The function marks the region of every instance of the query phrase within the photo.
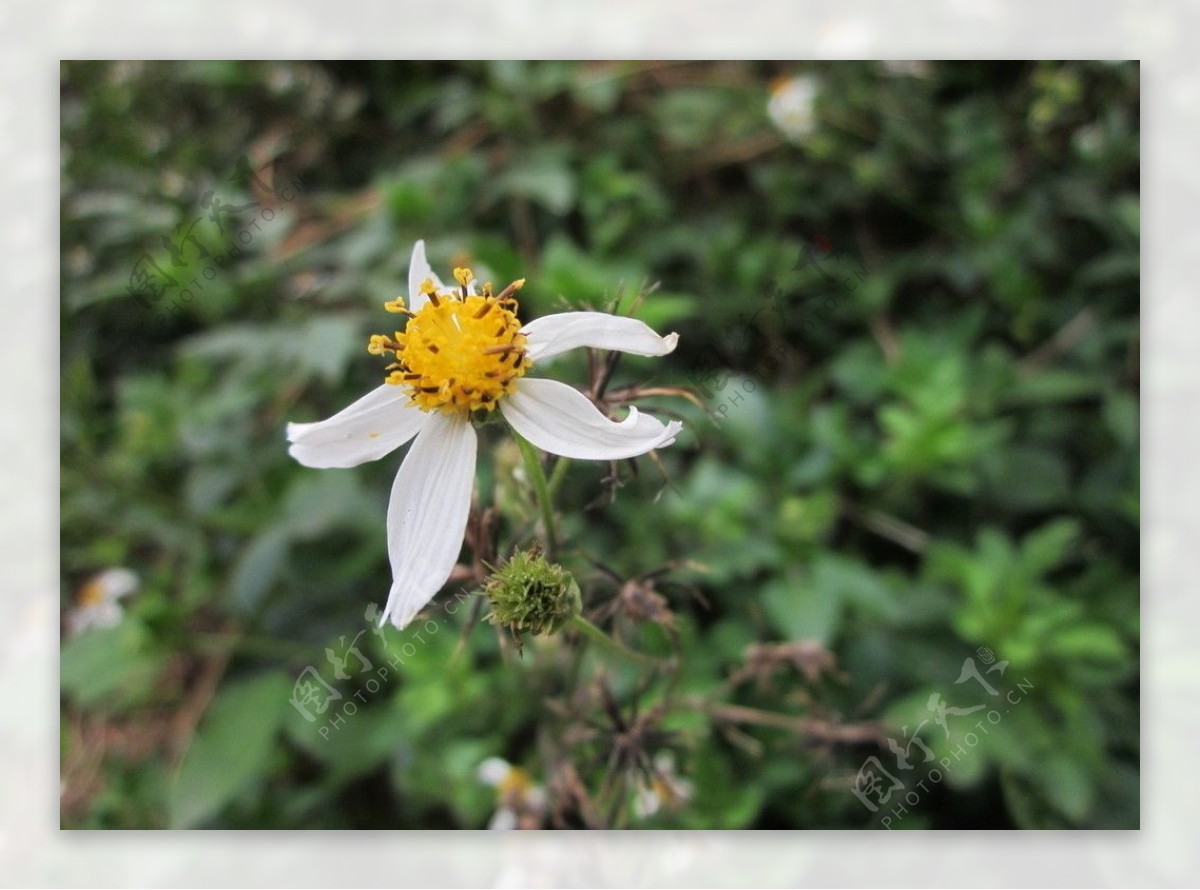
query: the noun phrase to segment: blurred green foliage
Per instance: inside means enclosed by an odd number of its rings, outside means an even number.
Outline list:
[[[1136,827],[1139,818],[1139,71],[1136,63],[771,63],[78,63],[62,65],[62,571],[65,614],[92,573],[123,564],[142,576],[119,625],[63,637],[64,827],[398,828],[486,826],[498,800],[475,772],[486,757],[506,757],[561,799],[574,780],[602,797],[613,710],[655,717],[643,743],[672,751],[692,799],[625,824],[653,827],[772,828],[879,827],[896,800],[872,812],[851,791],[868,756],[904,782],[938,765],[910,744],[915,773],[899,769],[884,740],[919,736],[945,773],[892,828]],[[618,382],[691,388],[705,410],[666,395],[648,398],[648,410],[681,412],[688,425],[659,468],[644,457],[607,502],[602,465],[571,465],[560,487],[561,522],[590,611],[632,646],[680,658],[677,681],[644,683],[629,666],[587,649],[591,676],[606,676],[613,702],[572,681],[580,648],[539,639],[519,658],[454,585],[440,595],[432,632],[371,631],[363,612],[387,593],[384,504],[400,455],[352,470],[308,471],[286,455],[284,423],[327,417],[381,380],[365,338],[386,323],[380,303],[405,291],[410,246],[424,236],[436,269],[466,259],[494,282],[524,277],[523,318],[652,290],[638,316],[682,338],[668,359],[622,361]],[[478,488],[502,507],[502,540],[514,543],[535,517],[511,473],[517,459],[501,433],[484,440]],[[931,697],[960,710],[994,702],[978,683],[957,683],[968,658],[983,670],[989,656],[1008,665],[982,678],[1020,698],[966,742],[957,722],[936,725]],[[800,74],[817,84],[811,130],[787,135],[766,113],[774,78]],[[308,667],[343,698],[311,723],[291,704],[297,677]],[[149,261],[179,282],[156,301],[129,291]],[[339,681],[330,659],[353,641],[371,668]],[[210,278],[188,231],[225,259]],[[579,356],[557,373],[582,384]]]

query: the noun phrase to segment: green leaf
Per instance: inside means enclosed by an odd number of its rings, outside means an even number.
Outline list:
[[[1129,448],[1136,447],[1139,437],[1139,403],[1135,397],[1127,393],[1115,393],[1105,400],[1103,410],[1105,422],[1115,439],[1123,446]]]
[[[1085,766],[1064,752],[1051,754],[1043,763],[1040,772],[1042,788],[1048,800],[1061,812],[1074,822],[1082,821],[1091,809],[1095,795],[1095,786]]]
[[[409,720],[407,713],[400,709],[379,706],[361,708],[355,714],[348,716],[331,732],[328,726],[328,716],[325,721],[307,722],[297,714],[287,714],[284,722],[287,736],[328,767],[327,782],[336,785],[376,768],[393,752],[400,741],[405,739]]]
[[[1075,626],[1057,632],[1047,642],[1047,651],[1067,659],[1085,659],[1118,662],[1126,658],[1128,654],[1126,647],[1115,630],[1108,626],[1093,623]]]
[[[1038,510],[1059,504],[1067,498],[1070,490],[1069,468],[1058,453],[1043,448],[1018,445],[987,454],[983,462],[983,473],[990,483],[990,495],[1003,505],[1020,510]]]
[[[237,796],[253,791],[269,771],[282,719],[289,709],[293,682],[284,673],[272,671],[222,688],[187,750],[178,774],[168,792],[169,819],[172,828],[192,828],[214,817]]]
[[[148,648],[149,639],[145,628],[135,621],[125,617],[116,627],[92,629],[63,643],[60,661],[60,682],[63,692],[85,708],[105,703],[127,703],[151,690],[162,659]]]
[[[812,587],[824,597],[834,597],[873,617],[894,621],[900,617],[902,604],[885,577],[865,563],[824,553],[814,564],[811,581]]]
[[[1033,577],[1040,577],[1063,562],[1076,546],[1080,533],[1080,523],[1073,519],[1062,519],[1045,525],[1026,535],[1021,544],[1021,561],[1026,571]]]
[[[817,589],[813,584],[804,582],[796,577],[772,582],[764,588],[761,595],[762,605],[775,628],[787,640],[817,640],[827,647],[831,645],[837,635],[842,608],[842,598],[834,591]]]
[[[1046,370],[1032,376],[1018,380],[1004,395],[1003,402],[1008,405],[1043,404],[1051,404],[1079,400],[1097,395],[1103,390],[1104,383],[1094,375],[1070,371]]]
[[[576,197],[576,176],[569,168],[565,153],[551,148],[546,148],[529,154],[507,169],[493,181],[492,187],[496,194],[503,198],[516,196],[528,199],[556,215],[566,214],[574,205]]]
[[[255,538],[242,554],[235,567],[229,582],[229,593],[233,606],[242,612],[253,612],[258,609],[264,596],[278,576],[288,554],[288,540],[286,534],[278,528],[272,527]]]

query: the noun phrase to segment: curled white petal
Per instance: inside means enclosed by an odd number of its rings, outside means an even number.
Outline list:
[[[666,424],[631,407],[627,418],[618,422],[605,417],[586,396],[568,385],[550,379],[523,378],[517,382],[513,393],[499,404],[504,417],[519,434],[542,450],[569,458],[603,460],[611,460],[632,457],[672,444],[683,425],[677,421]]]
[[[394,579],[383,616],[402,629],[445,583],[454,567],[460,552],[469,512],[476,460],[477,436],[468,419],[458,415],[436,412],[431,414],[414,442],[395,479],[387,513],[388,550]]]
[[[383,384],[325,421],[310,423],[288,423],[287,428],[290,455],[304,465],[316,468],[346,468],[380,458],[402,445],[419,432],[428,415],[412,405],[405,387]]]
[[[410,311],[417,313],[429,299],[421,290],[421,286],[426,279],[432,280],[435,289],[440,293],[446,290],[445,286],[431,268],[426,258],[424,240],[418,240],[414,245],[410,260],[409,273],[409,291],[407,304]]]
[[[534,361],[543,360],[575,348],[586,347],[624,352],[645,356],[662,356],[674,351],[679,336],[674,332],[662,338],[641,320],[597,312],[567,312],[541,317],[524,326],[521,331],[527,336],[529,356]]]

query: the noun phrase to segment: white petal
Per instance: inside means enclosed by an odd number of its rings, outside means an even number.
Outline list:
[[[286,436],[291,444],[288,452],[303,465],[318,468],[337,468],[352,467],[384,456],[405,443],[420,430],[429,415],[412,405],[404,387],[385,383],[327,420],[311,423],[288,423]]]
[[[586,347],[624,352],[646,356],[662,356],[674,351],[679,336],[674,332],[662,338],[639,319],[596,312],[569,312],[544,316],[529,323],[521,330],[528,338],[529,357],[536,362],[575,348]]]
[[[570,458],[604,460],[632,457],[672,444],[683,425],[676,420],[665,426],[660,421],[631,407],[626,418],[619,422],[606,418],[584,394],[561,382],[539,378],[523,378],[518,381],[512,394],[500,402],[500,408],[505,418],[519,434],[544,451]]]
[[[506,761],[501,758],[493,756],[483,761],[477,769],[477,775],[482,782],[493,787],[501,785],[512,772],[512,766]]]
[[[469,512],[476,459],[477,435],[467,418],[437,411],[431,414],[403,462],[393,485],[387,515],[388,545],[393,581],[384,614],[397,628],[404,628],[445,583],[455,565],[461,549]]]
[[[497,809],[488,825],[489,830],[514,830],[518,827],[519,821],[517,815],[512,809],[506,807],[502,807]]]
[[[658,794],[654,790],[645,787],[641,787],[636,790],[634,801],[634,808],[636,815],[640,818],[647,818],[654,815],[660,808],[661,802]]]
[[[113,602],[101,602],[75,608],[67,616],[68,631],[72,635],[78,635],[93,628],[100,629],[114,627],[120,623],[124,613],[119,603]]]
[[[418,240],[414,245],[410,261],[409,274],[409,291],[407,305],[411,312],[418,312],[429,298],[421,290],[422,283],[427,279],[431,279],[436,289],[440,293],[446,289],[440,279],[433,271],[426,258],[424,240]]]
[[[100,591],[101,598],[106,601],[115,601],[134,592],[139,587],[140,581],[139,576],[129,568],[120,567],[107,569],[92,579],[91,583],[97,584]]]

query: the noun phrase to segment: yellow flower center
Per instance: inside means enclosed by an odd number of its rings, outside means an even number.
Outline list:
[[[99,577],[89,580],[79,591],[77,597],[78,605],[86,607],[99,605],[107,599],[105,586]]]
[[[514,282],[493,296],[490,283],[483,286],[479,294],[469,294],[468,285],[473,277],[469,269],[457,268],[453,272],[461,288],[454,294],[437,293],[431,281],[423,282],[422,291],[429,299],[416,314],[407,311],[401,299],[384,304],[387,310],[410,315],[405,330],[393,336],[372,335],[367,351],[379,355],[393,354],[397,361],[388,367],[387,383],[408,387],[413,402],[423,410],[446,409],[466,413],[477,410],[493,411],[501,397],[512,391],[515,381],[526,373],[530,366],[513,295],[524,283],[524,279]]]
[[[529,792],[533,790],[534,783],[527,773],[519,767],[512,767],[497,787],[497,795],[503,801],[507,802],[511,805],[520,804]]]

